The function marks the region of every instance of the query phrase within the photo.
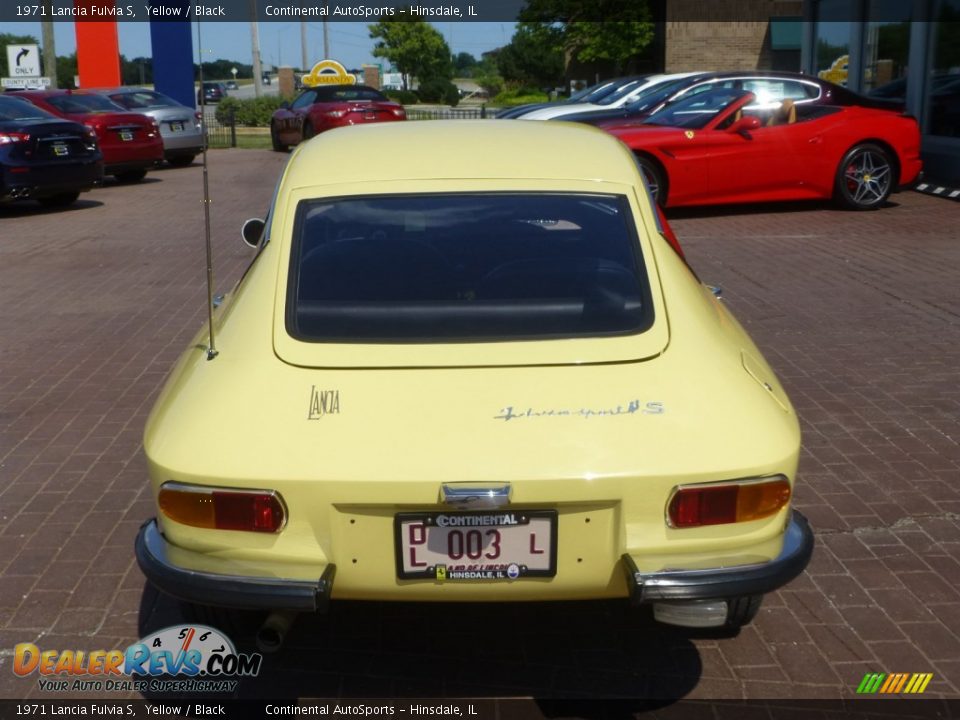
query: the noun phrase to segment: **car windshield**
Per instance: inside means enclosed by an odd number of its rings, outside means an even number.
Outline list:
[[[46,119],[56,117],[44,110],[35,106],[28,102],[20,99],[0,97],[0,121],[22,120],[35,119]]]
[[[631,334],[648,329],[654,317],[629,205],[624,196],[556,193],[468,194],[376,196],[305,201],[298,208],[287,295],[287,330],[293,337],[307,341],[398,342],[492,341]]]
[[[697,94],[677,101],[661,109],[644,120],[642,124],[669,126],[682,128],[697,129],[703,128],[718,114],[724,110],[731,104],[747,95],[752,95],[747,91],[732,89],[716,89]]]
[[[640,92],[638,96],[624,107],[629,112],[635,112],[654,107],[667,100],[678,91],[691,83],[689,78],[686,78],[667,83],[654,84]]]
[[[123,111],[123,107],[102,96],[93,94],[65,94],[48,97],[47,102],[61,112],[68,113],[101,113]]]
[[[595,101],[595,104],[602,105],[609,105],[614,103],[630,93],[635,91],[647,82],[647,78],[640,78],[629,82],[620,87],[615,91]]]
[[[569,97],[568,102],[595,102],[615,91],[618,84],[614,81],[605,81],[583,89],[573,94]]]
[[[152,91],[137,91],[133,92],[120,93],[110,96],[111,99],[129,109],[138,108],[145,108],[175,106],[181,104],[160,93]]]
[[[364,100],[377,101],[385,101],[388,99],[377,91],[371,88],[354,86],[326,86],[317,88],[317,102],[335,102]]]

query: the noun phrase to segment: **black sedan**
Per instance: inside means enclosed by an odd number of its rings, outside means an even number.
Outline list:
[[[686,77],[664,85],[653,86],[626,106],[605,111],[562,116],[561,120],[581,122],[602,127],[608,127],[641,121],[667,104],[703,92],[716,89],[732,89],[753,92],[756,98],[750,109],[762,114],[775,109],[788,99],[798,106],[809,105],[861,106],[876,109],[902,110],[902,103],[864,96],[820,78],[796,73],[768,71],[733,71],[703,73]]]
[[[83,125],[57,117],[21,99],[5,96],[0,98],[0,202],[34,199],[47,206],[62,206],[72,204],[81,193],[100,183],[103,173],[103,160],[94,132]]]

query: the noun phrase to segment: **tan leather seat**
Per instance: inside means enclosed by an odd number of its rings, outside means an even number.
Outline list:
[[[786,124],[792,124],[796,122],[797,115],[796,108],[793,100],[789,99],[785,99],[781,104],[779,108],[775,110],[767,121],[767,127],[772,126]]]

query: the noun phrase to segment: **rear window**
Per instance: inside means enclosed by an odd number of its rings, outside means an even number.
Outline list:
[[[627,198],[613,195],[511,193],[354,197],[301,202],[298,210],[291,256],[286,318],[288,333],[297,339],[318,342],[422,342],[495,341],[634,334],[648,329],[653,323],[652,304]]]
[[[47,97],[46,101],[52,106],[61,112],[78,114],[123,111],[123,108],[105,97],[92,94],[65,94]]]
[[[110,95],[110,99],[128,109],[174,106],[181,104],[160,93],[151,91],[137,91]]]
[[[324,86],[317,89],[317,102],[324,102],[353,101],[386,101],[389,99],[380,93],[370,88],[359,86]]]
[[[39,108],[24,100],[17,98],[6,98],[0,97],[0,121],[21,120],[47,118],[55,118],[55,116],[48,112]]]

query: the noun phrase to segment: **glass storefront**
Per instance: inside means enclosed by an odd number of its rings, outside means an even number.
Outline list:
[[[960,138],[960,0],[941,0],[937,5],[936,22],[932,29],[933,59],[929,77],[924,118],[924,130],[931,135]]]
[[[869,4],[864,42],[864,58],[861,91],[883,97],[905,97],[906,90],[910,37],[910,25],[912,5],[901,0],[871,0]]]

